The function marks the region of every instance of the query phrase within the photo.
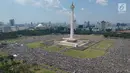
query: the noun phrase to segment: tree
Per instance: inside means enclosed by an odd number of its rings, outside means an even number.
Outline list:
[[[111,29],[106,29],[106,32],[111,32],[113,30]]]
[[[34,72],[30,70],[31,66],[26,64],[18,64],[20,65],[11,66],[10,68],[12,72],[10,73],[34,73]]]
[[[0,56],[0,61],[1,67],[0,65],[0,70],[2,70],[2,73],[34,73],[34,72],[30,70],[30,67],[32,66],[22,63],[21,62],[12,60],[13,59],[7,56]]]

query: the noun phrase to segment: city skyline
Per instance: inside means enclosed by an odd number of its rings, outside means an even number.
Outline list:
[[[130,14],[130,4],[129,6],[130,1],[128,0],[120,0],[116,1],[110,0],[87,0],[81,1],[77,0],[2,0],[0,3],[0,10],[1,8],[0,17],[0,21],[7,23],[9,20],[10,19],[15,19],[16,23],[36,22],[50,22],[48,21],[55,22],[70,22],[70,6],[73,1],[74,3],[76,8],[75,9],[75,17],[78,23],[83,23],[85,21],[89,21],[93,23],[99,21],[105,20],[114,23],[120,22],[123,23],[130,23],[130,18],[129,20]],[[127,9],[125,13],[119,13],[118,10],[118,3],[126,3],[127,7]]]

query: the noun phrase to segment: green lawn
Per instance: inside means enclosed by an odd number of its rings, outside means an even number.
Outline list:
[[[4,42],[11,43],[15,43],[20,39],[8,39],[6,40],[0,40],[0,42]]]
[[[72,50],[72,49],[65,52],[63,54],[74,57],[81,58],[95,58],[101,56],[105,54],[105,50],[107,50],[113,43],[113,41],[111,40],[106,40],[102,41],[96,44],[91,47],[90,47],[87,49],[83,51],[76,50]]]
[[[57,52],[64,49],[63,47],[59,47],[54,45],[52,46],[48,46],[47,48],[43,48],[46,50],[50,52]]]
[[[111,40],[104,40],[100,42],[92,46],[91,46],[87,49],[83,51],[75,50],[71,49],[65,52],[63,52],[63,54],[74,57],[81,58],[93,58],[98,57],[104,55],[106,50],[113,44],[113,41]],[[30,48],[42,48],[48,51],[53,52],[59,52],[59,51],[64,49],[65,48],[69,48],[71,47],[64,46],[60,47],[55,45],[50,46],[46,46],[43,44],[40,43],[42,42],[32,42],[34,43],[29,43],[26,45]]]
[[[0,52],[0,57],[7,56],[7,54],[3,52]],[[0,63],[0,67],[2,67],[3,66],[1,62]]]
[[[85,51],[71,50],[66,51],[68,52],[64,52],[64,54],[70,56],[78,58],[93,58],[104,55],[105,52],[104,51],[96,50],[89,49]]]
[[[30,48],[43,48],[43,49],[48,51],[51,52],[57,52],[66,48],[72,48],[68,46],[64,46],[60,47],[55,45],[50,46],[46,46],[40,42],[34,42],[32,43],[25,44]]]
[[[105,51],[106,50],[111,46],[112,46],[113,42],[112,40],[104,40],[96,44],[89,48],[90,49],[101,50]]]
[[[7,53],[3,52],[0,51],[0,56],[7,56]]]
[[[52,66],[46,65],[46,64],[43,64],[38,66],[33,66],[30,69],[36,73],[58,73],[56,71],[61,72],[61,73],[68,73],[64,71],[59,69]],[[48,69],[44,68],[43,67],[47,67]],[[39,69],[39,70],[35,70],[35,69]],[[42,67],[42,66],[44,66]]]
[[[55,52],[56,52],[63,49],[62,47],[60,48],[56,46],[52,45],[54,46],[46,46],[43,44],[39,42],[32,42],[34,43],[29,43],[26,45],[30,48],[42,48],[46,50],[52,52],[50,51]]]
[[[37,48],[44,47],[44,44],[40,42],[34,42],[32,43],[25,44],[30,48]]]
[[[56,73],[56,72],[48,70],[43,68],[43,69],[40,70],[35,72],[36,73]]]
[[[54,68],[51,70],[43,68],[40,68],[40,70],[34,72],[37,73],[56,73],[56,71],[57,71],[64,73],[68,73],[66,72],[56,68]]]
[[[50,46],[46,47],[48,48],[43,48],[46,50],[52,52],[58,52],[66,48],[72,48],[69,46],[63,46],[61,47],[54,45]]]

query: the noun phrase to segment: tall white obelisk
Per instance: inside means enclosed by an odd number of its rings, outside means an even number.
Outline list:
[[[74,9],[75,7],[73,3],[72,2],[71,9],[71,18],[70,31],[70,39],[73,39],[74,31]]]
[[[74,38],[74,9],[75,7],[73,3],[72,2],[71,9],[71,16],[70,29],[70,37],[68,38],[62,38],[64,39],[57,44],[62,45],[75,47],[81,46],[87,43],[85,42],[84,44],[84,41],[77,39]]]

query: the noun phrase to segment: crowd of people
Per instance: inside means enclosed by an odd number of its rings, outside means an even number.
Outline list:
[[[21,43],[10,44],[9,43],[5,49],[0,49],[0,51],[4,51],[8,53],[9,54],[17,54],[16,60],[24,60],[28,63],[31,64],[35,64],[33,63],[40,64],[38,65],[44,64],[55,67],[59,69],[63,70],[69,73],[130,73],[130,43],[129,45],[130,41],[129,39],[116,39],[115,41],[115,45],[110,48],[104,56],[95,58],[87,58],[83,59],[79,58],[75,58],[68,56],[61,54],[63,53],[53,52],[49,52],[39,48],[35,49],[30,49],[23,44],[22,46]]]

